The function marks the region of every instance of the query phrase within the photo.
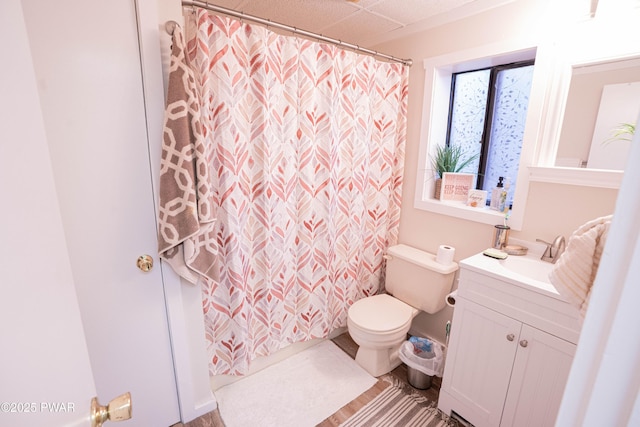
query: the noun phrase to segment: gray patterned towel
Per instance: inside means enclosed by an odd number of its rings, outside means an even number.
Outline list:
[[[171,62],[164,122],[160,182],[159,224],[158,243],[160,257],[168,262],[179,275],[195,285],[201,277],[216,280],[214,267],[217,253],[214,230],[215,212],[212,195],[212,187],[207,158],[208,151],[200,119],[200,107],[197,88],[193,74],[186,61],[184,36],[180,27],[176,26],[173,33]]]

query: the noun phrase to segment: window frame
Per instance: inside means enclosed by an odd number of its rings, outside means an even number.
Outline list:
[[[473,208],[460,203],[450,203],[441,201],[434,198],[435,181],[430,161],[438,146],[445,143],[447,136],[451,83],[453,73],[535,59],[535,64],[524,136],[518,174],[518,184],[514,198],[514,206],[510,213],[509,224],[512,229],[521,231],[525,211],[529,185],[528,166],[532,166],[538,143],[538,135],[542,134],[542,118],[550,80],[554,67],[551,55],[546,55],[535,45],[525,45],[513,42],[502,42],[455,52],[424,60],[425,78],[420,137],[420,144],[414,203],[414,208],[446,215],[476,222],[495,225],[503,222],[504,214],[487,208]]]
[[[489,70],[488,92],[484,115],[483,130],[481,140],[481,145],[476,182],[476,188],[481,190],[484,184],[484,176],[487,166],[494,115],[494,110],[496,99],[496,84],[498,75],[501,71],[524,67],[535,66],[535,59],[512,62],[474,69],[452,73],[448,118],[446,140],[445,144],[449,147],[451,138],[452,116],[455,96],[455,87],[457,79],[460,74]],[[489,198],[486,202],[489,203]]]

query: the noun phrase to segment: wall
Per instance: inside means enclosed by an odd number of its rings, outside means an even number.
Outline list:
[[[399,236],[400,242],[434,253],[441,243],[456,247],[456,262],[490,247],[493,230],[492,226],[477,223],[416,209],[413,204],[417,171],[425,72],[422,62],[427,58],[507,40],[519,39],[525,42],[533,41],[542,44],[562,34],[562,27],[554,23],[554,14],[548,10],[554,3],[537,0],[519,0],[483,13],[376,46],[377,50],[402,58],[412,58],[414,62],[410,72],[407,139],[403,204]],[[589,220],[613,212],[618,190],[530,182],[527,209],[522,230],[511,234],[512,237],[527,240],[544,239],[548,241],[561,234],[567,237],[578,227]],[[444,342],[445,323],[452,318],[453,309],[447,307],[433,316],[422,312],[415,320],[411,332],[425,334]]]
[[[2,39],[12,41],[4,46],[3,53],[9,58],[0,70],[0,92],[2,96],[0,107],[0,125],[4,131],[0,146],[0,181],[2,185],[3,208],[0,212],[0,234],[2,238],[0,254],[0,339],[3,348],[0,367],[1,386],[0,391],[0,424],[4,426],[23,427],[61,425],[88,425],[90,401],[96,394],[67,248],[42,114],[21,0],[9,0],[0,3],[0,32]],[[41,410],[41,403],[56,401],[72,411]],[[3,402],[17,402],[15,407]],[[32,401],[35,407],[25,404]]]

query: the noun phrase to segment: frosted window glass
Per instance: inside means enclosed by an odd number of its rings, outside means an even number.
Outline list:
[[[528,66],[503,70],[498,73],[496,83],[496,93],[492,121],[488,155],[483,187],[484,190],[488,190],[490,198],[491,191],[497,184],[499,175],[510,179],[510,186],[507,201],[511,205],[515,189],[528,105],[534,66]]]
[[[476,160],[465,167],[461,172],[470,173],[477,173],[479,169],[480,154],[482,146],[482,139],[490,77],[490,69],[457,74],[455,82],[453,97],[453,106],[451,114],[449,144],[455,146],[461,146],[466,158],[478,154]]]

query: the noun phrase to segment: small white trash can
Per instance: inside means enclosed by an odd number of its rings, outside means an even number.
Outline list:
[[[399,353],[399,357],[407,366],[408,383],[415,388],[420,389],[427,389],[431,387],[432,380],[435,375],[442,376],[444,353],[442,345],[430,339],[424,338],[417,338],[424,344],[426,340],[430,351],[419,351],[410,340],[402,344]],[[415,336],[410,339],[415,340]]]

